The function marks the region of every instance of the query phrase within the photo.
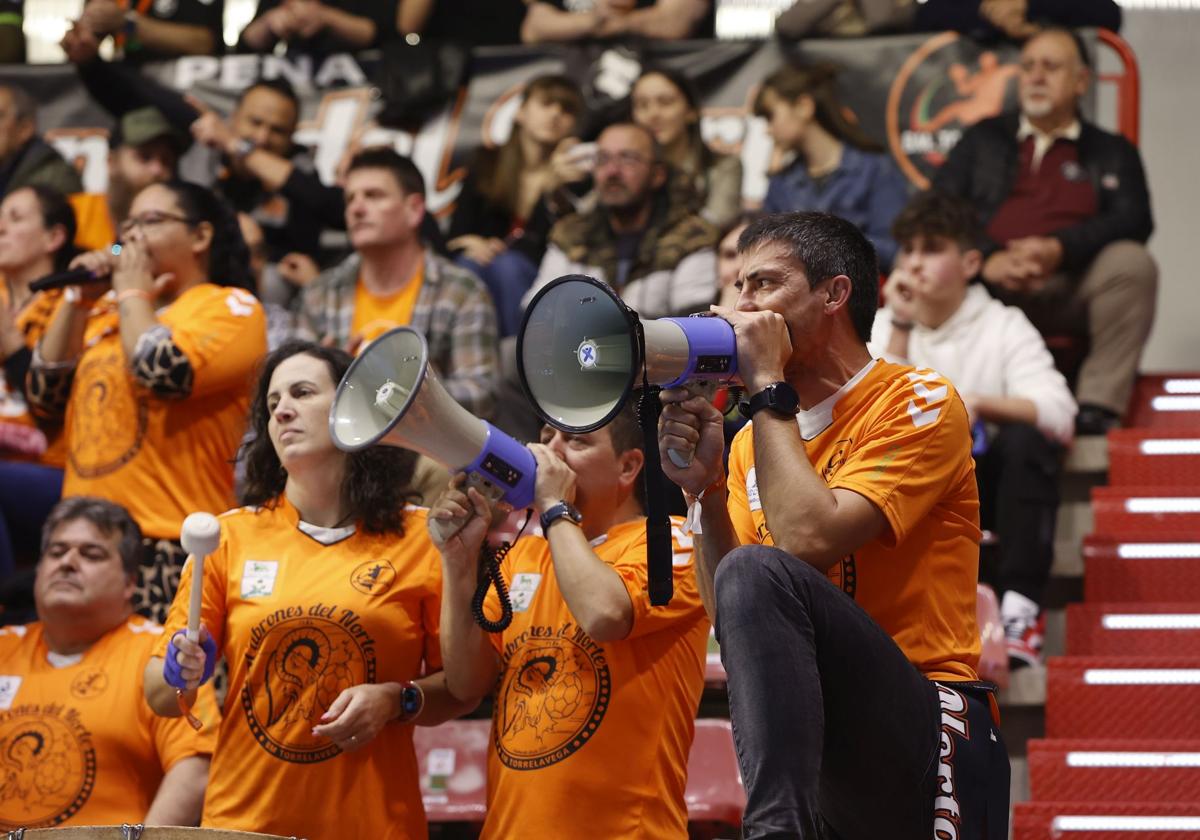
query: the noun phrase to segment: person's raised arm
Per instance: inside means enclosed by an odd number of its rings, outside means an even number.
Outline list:
[[[549,3],[536,1],[529,3],[521,26],[520,35],[522,42],[527,44],[572,41],[590,38],[597,34],[600,18],[594,11],[571,12],[559,9]]]
[[[653,6],[610,16],[601,23],[598,35],[604,37],[631,35],[663,40],[678,40],[688,38],[708,10],[708,0],[658,0]]]
[[[134,12],[131,18],[134,22],[135,36],[145,48],[158,52],[182,56],[189,55],[212,55],[217,52],[212,31],[206,26],[165,21]]]
[[[323,3],[317,3],[314,7],[314,13],[322,26],[353,49],[364,49],[375,43],[378,34],[376,22],[370,18],[354,14]]]

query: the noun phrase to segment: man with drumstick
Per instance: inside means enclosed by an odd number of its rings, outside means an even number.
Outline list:
[[[140,529],[122,506],[92,497],[68,497],[55,507],[45,525],[34,591],[39,622],[0,629],[0,832],[23,827],[136,823],[166,825],[197,825],[216,731],[217,709],[211,686],[203,690],[193,711],[204,724],[197,732],[183,720],[155,716],[142,699],[141,675],[162,627],[133,613],[131,601],[142,544]]]

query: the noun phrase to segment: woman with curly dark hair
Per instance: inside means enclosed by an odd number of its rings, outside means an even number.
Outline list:
[[[248,289],[247,250],[232,209],[206,187],[178,181],[149,185],[135,196],[128,219],[121,225],[122,248],[82,253],[70,263],[102,281],[67,288],[31,362],[28,398],[35,415],[64,418],[68,450],[63,485],[63,496],[91,495],[122,504],[138,523],[148,542],[134,599],[135,610],[161,623],[171,602],[185,555],[178,543],[182,521],[192,511],[222,512],[233,503],[233,459],[245,426],[251,376],[267,347],[264,310]]]
[[[338,383],[352,361],[347,352],[291,340],[266,357],[251,409],[253,439],[242,451],[247,473],[242,508],[221,516],[221,542],[203,568],[201,645],[185,637],[193,568],[186,569],[158,651],[143,676],[147,700],[160,716],[180,715],[175,688],[191,693],[211,676],[213,663],[223,655],[229,670],[228,702],[220,725],[204,805],[203,825],[288,836],[405,838],[426,836],[412,725],[436,725],[469,709],[449,696],[442,676],[438,634],[441,590],[440,557],[426,533],[425,509],[408,506],[415,454],[383,445],[348,455],[334,447],[329,431],[329,411]]]

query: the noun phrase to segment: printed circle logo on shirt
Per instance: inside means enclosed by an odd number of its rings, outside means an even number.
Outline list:
[[[940,33],[929,38],[910,55],[899,69],[889,92],[886,107],[886,127],[890,151],[905,176],[921,189],[928,188],[930,175],[942,164],[967,127],[1002,112],[1019,70],[1017,63],[1003,59],[993,50],[977,52],[972,42],[954,33]]]
[[[358,566],[351,575],[350,582],[355,589],[367,595],[379,595],[389,590],[396,578],[396,572],[391,563],[385,560],[369,561]]]
[[[240,699],[251,732],[262,748],[278,759],[296,763],[318,763],[339,754],[342,750],[326,738],[314,736],[311,730],[340,693],[351,686],[375,682],[375,642],[363,626],[358,615],[350,609],[318,604],[308,607],[294,606],[275,610],[251,630],[251,647],[246,655],[247,677]]]
[[[109,680],[107,673],[100,669],[92,668],[81,673],[73,679],[70,688],[72,695],[80,699],[90,699],[100,695],[108,688]]]
[[[75,815],[86,803],[95,786],[96,758],[89,733],[80,722],[77,711],[58,704],[20,706],[0,715],[0,831],[23,827],[48,827],[60,824]]]
[[[97,478],[113,472],[132,459],[139,452],[147,430],[149,405],[146,396],[135,397],[119,354],[107,353],[97,358],[87,358],[80,365],[74,380],[79,385],[72,394],[72,400],[77,401],[68,433],[71,443],[69,455],[73,467],[84,478]]]
[[[569,623],[555,631],[552,627],[531,627],[506,646],[511,652],[503,679],[496,710],[495,743],[499,758],[508,767],[519,770],[539,769],[562,761],[581,748],[595,735],[605,716],[611,697],[611,677],[602,647],[592,640],[580,629]]]

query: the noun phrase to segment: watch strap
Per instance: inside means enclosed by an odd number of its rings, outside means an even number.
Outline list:
[[[549,508],[540,515],[540,524],[543,534],[548,530],[549,526],[560,519],[569,519],[577,524],[582,521],[582,515],[573,505],[563,500]]]

